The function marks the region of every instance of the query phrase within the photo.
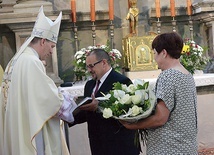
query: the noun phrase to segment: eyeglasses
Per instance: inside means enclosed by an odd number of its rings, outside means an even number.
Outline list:
[[[98,61],[93,64],[86,65],[86,67],[91,69],[96,65],[102,61],[103,60],[100,60]]]

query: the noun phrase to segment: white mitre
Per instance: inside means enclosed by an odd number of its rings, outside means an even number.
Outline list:
[[[38,13],[37,19],[34,26],[31,36],[34,37],[45,38],[53,42],[57,43],[57,41],[60,25],[61,23],[62,13],[61,11],[58,17],[54,22],[47,17],[45,15],[43,11],[43,7],[41,7],[40,10],[39,15]]]
[[[34,37],[43,38],[47,39],[55,43],[57,43],[58,36],[59,32],[60,24],[61,24],[62,12],[60,12],[59,16],[57,18],[54,22],[52,20],[45,16],[44,12],[43,11],[43,6],[40,7],[39,13],[32,32],[31,35],[24,43],[20,48],[17,54],[21,54],[33,39]]]
[[[12,70],[13,67],[10,66],[14,66],[14,64],[18,58],[23,52],[30,43],[35,37],[47,39],[55,43],[57,43],[57,41],[60,25],[61,23],[62,13],[61,11],[59,15],[57,18],[54,22],[50,19],[44,15],[43,8],[43,6],[41,6],[39,13],[32,32],[30,37],[24,42],[18,51],[10,61],[5,70],[4,79],[10,79],[10,77]]]

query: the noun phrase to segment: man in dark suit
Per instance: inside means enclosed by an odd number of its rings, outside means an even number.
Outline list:
[[[89,123],[88,124],[88,132],[91,151],[93,155],[139,155],[140,149],[134,145],[134,141],[136,130],[128,130],[116,120],[112,118],[107,119],[103,118],[101,113],[97,109],[98,105],[98,101],[94,97],[104,96],[101,93],[107,94],[113,87],[113,83],[118,82],[128,85],[132,83],[130,79],[123,75],[113,70],[111,66],[110,58],[107,52],[102,49],[95,49],[87,56],[86,60],[86,64],[89,72],[91,73],[92,79],[87,82],[84,89],[84,97],[92,97],[93,101],[87,105],[81,106],[81,112],[75,116],[75,120],[73,125],[85,122]],[[97,92],[95,92],[96,86],[97,81],[100,81]]]

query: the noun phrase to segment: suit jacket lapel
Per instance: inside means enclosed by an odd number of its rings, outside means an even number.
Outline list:
[[[91,96],[93,92],[93,88],[95,87],[96,83],[96,81],[95,80],[91,80],[91,82],[90,80],[88,84],[86,88],[85,86],[85,91],[83,92],[87,93],[83,95],[86,97],[91,97]]]
[[[105,94],[109,92],[110,90],[111,88],[112,90],[112,85],[111,87],[112,82],[112,78],[111,77],[113,76],[110,76],[114,73],[113,69],[102,84],[96,95],[96,97],[100,96],[104,96],[101,94],[101,92]]]

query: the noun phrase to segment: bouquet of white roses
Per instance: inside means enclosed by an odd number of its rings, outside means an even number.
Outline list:
[[[124,84],[120,84],[119,82],[115,83],[114,84],[113,90],[110,91],[109,94],[104,95],[104,96],[106,100],[102,101],[99,105],[100,109],[103,113],[103,118],[108,118],[112,117],[116,119],[122,120],[130,122],[134,122],[140,119],[148,117],[151,114],[155,104],[156,100],[155,94],[154,93],[149,85],[149,83],[139,79],[136,79],[133,84],[131,84],[128,86]]]

